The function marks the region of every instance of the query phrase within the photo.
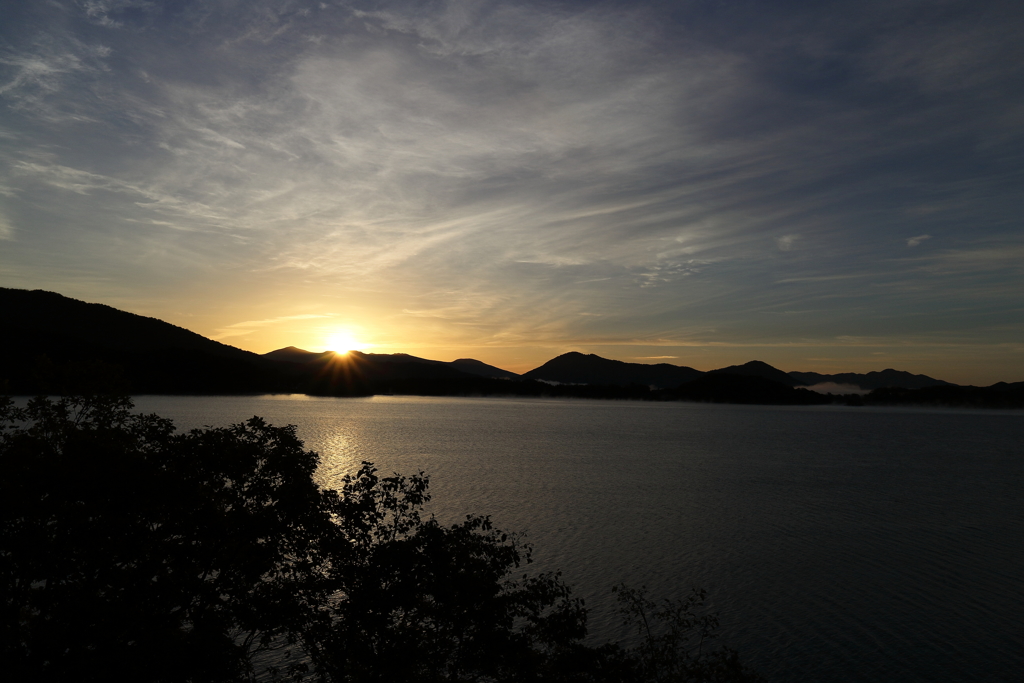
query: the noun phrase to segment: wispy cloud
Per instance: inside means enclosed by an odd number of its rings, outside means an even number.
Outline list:
[[[268,319],[247,321],[236,323],[220,328],[212,338],[218,340],[239,336],[247,335],[259,329],[267,326],[278,325],[292,321],[322,318],[328,318],[333,316],[323,314],[299,314],[301,315],[282,316]]]
[[[186,1],[174,6],[141,0],[90,0],[78,3],[34,3],[0,28],[0,137],[0,186],[4,187],[8,265],[38,258],[40,272],[72,272],[71,263],[113,279],[128,293],[143,279],[168,282],[195,281],[229,295],[231,277],[257,290],[283,287],[302,297],[355,297],[380,319],[414,319],[440,338],[484,345],[548,340],[685,339],[693,325],[735,337],[792,335],[814,339],[903,320],[942,330],[959,326],[934,303],[946,292],[983,302],[992,319],[1007,314],[1022,276],[1007,254],[1019,222],[1022,90],[1021,11],[1002,5],[964,23],[959,1],[922,14],[901,3],[845,6],[839,22],[814,7],[758,5],[728,20],[705,4],[607,3],[574,6],[515,2],[359,3]],[[981,283],[984,264],[998,264],[996,281]]]
[[[790,251],[793,247],[794,243],[799,239],[800,235],[794,234],[788,234],[776,238],[776,241],[779,251]]]
[[[0,212],[0,240],[6,240],[13,239],[15,234],[15,229],[11,222]]]
[[[979,244],[959,249],[947,250],[916,261],[922,271],[945,275],[966,274],[991,275],[996,271],[1009,270],[1019,273],[1024,272],[1024,245],[1018,240],[1005,240],[998,244]]]

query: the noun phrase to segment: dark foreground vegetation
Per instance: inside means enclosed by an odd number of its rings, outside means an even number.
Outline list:
[[[718,620],[705,609],[705,593],[696,590],[685,600],[653,602],[642,589],[617,588],[624,618],[637,628],[637,646],[586,645],[586,609],[556,574],[529,574],[530,547],[477,515],[449,527],[421,514],[430,494],[426,475],[383,477],[367,462],[336,491],[320,489],[312,480],[319,456],[304,448],[293,427],[273,427],[257,417],[237,425],[178,433],[171,422],[155,415],[134,415],[128,397],[83,396],[57,399],[35,398],[23,408],[0,396],[0,573],[2,580],[0,641],[5,681],[234,681],[279,679],[329,681],[556,681],[563,682],[757,681],[731,650],[713,646]],[[277,650],[276,669],[260,663],[260,653]]]

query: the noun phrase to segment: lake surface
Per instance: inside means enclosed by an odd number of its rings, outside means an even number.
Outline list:
[[[384,397],[341,399],[294,396],[233,397],[137,397],[137,409],[174,419],[180,428],[222,426],[258,415],[275,424],[295,424],[306,446],[321,453],[320,482],[328,487],[369,459],[385,473],[426,471],[431,476],[432,512],[454,522],[468,513],[490,514],[498,528],[526,532],[534,547],[535,570],[559,569],[591,609],[591,632],[597,640],[625,638],[609,588],[620,582],[649,586],[654,595],[681,597],[693,586],[706,587],[720,616],[724,641],[772,681],[1021,681],[1024,673],[1024,412],[1008,411],[738,406],[600,401]]]

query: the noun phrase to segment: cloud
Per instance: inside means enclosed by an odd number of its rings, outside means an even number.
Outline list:
[[[106,62],[112,51],[108,45],[87,43],[73,35],[40,34],[34,37],[34,42],[25,50],[0,54],[0,66],[4,67],[0,73],[0,95],[16,110],[23,110],[50,122],[95,120],[91,115],[90,106],[75,96],[67,97],[92,79],[108,71]]]
[[[973,244],[957,249],[951,249],[909,260],[922,272],[942,276],[961,275],[987,275],[998,271],[1024,273],[1024,245],[1020,240],[1002,239],[979,239]]]
[[[218,340],[239,336],[247,335],[263,327],[281,324],[290,321],[333,317],[331,315],[321,314],[300,314],[302,315],[283,316],[267,319],[241,322],[232,324],[217,330],[211,338]]]
[[[125,10],[140,10],[144,12],[152,12],[155,8],[154,0],[84,0],[80,3],[88,19],[96,24],[110,28],[117,28],[123,26],[123,22],[115,18],[119,15],[123,15]]]
[[[14,163],[14,171],[21,175],[33,176],[53,187],[84,195],[98,190],[119,191],[127,191],[141,194],[138,189],[125,182],[109,177],[53,163],[23,162]]]
[[[797,234],[789,234],[775,238],[779,251],[789,251],[792,249],[793,245],[801,236]]]
[[[111,278],[130,291],[144,281],[188,277],[215,290],[232,277],[305,294],[361,297],[378,313],[426,321],[441,333],[483,344],[551,340],[683,339],[694,326],[718,331],[701,339],[727,343],[757,337],[819,339],[883,327],[956,326],[954,311],[934,315],[934,301],[950,291],[1006,318],[1015,309],[1007,292],[1022,286],[1019,266],[1004,254],[1019,213],[1019,159],[1023,146],[1020,41],[1014,37],[1019,15],[1004,8],[964,28],[952,3],[940,11],[914,15],[903,5],[850,5],[840,23],[817,9],[761,3],[727,21],[700,2],[666,10],[654,3],[381,2],[350,7],[304,0],[165,4],[122,0],[89,0],[74,4],[36,3],[0,28],[0,137],[0,177],[24,252],[5,249],[0,264],[45,253],[47,267]],[[903,234],[910,248],[937,233],[951,250],[926,249],[893,259],[892,236]],[[995,282],[977,283],[986,263],[1000,265]]]

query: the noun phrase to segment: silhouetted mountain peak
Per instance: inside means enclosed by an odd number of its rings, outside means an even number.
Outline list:
[[[439,361],[421,358],[405,353],[398,352],[398,353],[385,354],[354,352],[349,352],[359,355],[360,357],[367,358],[377,361],[387,363],[417,363],[433,365],[444,365],[444,361]]]
[[[854,385],[874,392],[863,401],[881,405],[910,403],[1018,407],[1024,403],[1024,383],[999,382],[988,388],[958,387],[943,381],[890,368],[866,373],[821,374],[810,372],[783,372],[759,359],[705,373],[683,366],[624,362],[577,351],[563,353],[521,377],[555,384],[584,386],[545,387],[531,382],[505,382],[517,375],[468,357],[449,362],[424,359],[405,353],[384,354],[315,352],[292,346],[258,355],[217,342],[175,325],[98,304],[85,303],[52,292],[0,288],[0,306],[5,326],[0,339],[0,385],[16,393],[42,393],[85,387],[90,378],[137,393],[223,393],[298,392],[339,396],[360,396],[378,392],[441,395],[511,394],[604,397],[650,397],[737,402],[812,403],[824,400],[786,387],[834,383],[833,393],[847,393],[842,385]],[[669,390],[652,393],[648,388]]]
[[[298,363],[310,362],[323,356],[327,352],[321,353],[308,351],[294,346],[290,346],[276,350],[263,354],[263,357],[271,360]]]
[[[519,378],[520,375],[487,364],[475,359],[464,358],[452,361],[449,365],[463,372],[479,376],[493,378],[505,378],[512,379]]]
[[[634,384],[664,388],[674,387],[700,376],[701,372],[691,368],[664,363],[652,365],[633,363],[608,359],[592,354],[583,354],[579,352],[568,352],[553,359],[541,366],[522,375],[523,378],[568,384],[596,384],[626,386]]]
[[[758,377],[768,379],[782,384],[789,387],[792,387],[799,383],[795,378],[784,372],[762,361],[754,360],[741,365],[735,365],[709,371],[709,374],[725,374]]]

